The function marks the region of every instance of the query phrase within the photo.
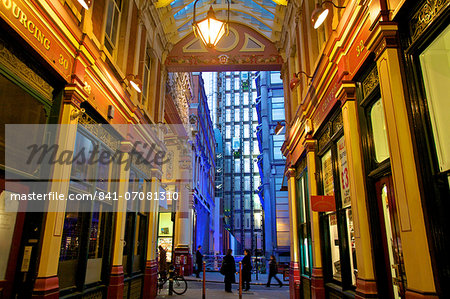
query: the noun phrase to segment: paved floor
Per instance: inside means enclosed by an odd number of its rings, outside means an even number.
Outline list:
[[[272,284],[270,288],[266,288],[265,285],[267,281],[268,274],[258,274],[258,281],[255,276],[257,275],[253,274],[252,277],[251,289],[247,292],[243,292],[242,298],[261,299],[285,299],[289,298],[289,290],[288,281],[283,281],[283,287],[279,287],[275,280],[272,280]],[[206,298],[219,299],[239,298],[238,289],[238,284],[233,284],[233,293],[226,293],[224,290],[223,276],[217,272],[206,272]],[[175,295],[171,296],[166,295],[168,294],[167,288],[161,291],[160,295],[156,298],[175,298],[176,297],[188,299],[202,299],[202,278],[198,279],[193,276],[185,277],[188,282],[188,290],[184,295],[180,296]],[[279,273],[277,276],[282,280],[282,276]],[[236,275],[236,279],[238,280],[238,275]]]
[[[289,287],[286,285],[280,288],[274,285],[269,288],[261,285],[252,285],[248,292],[243,292],[242,297],[252,299],[289,299]],[[206,299],[234,299],[239,298],[239,293],[237,289],[237,285],[233,285],[233,293],[225,293],[223,283],[210,282],[206,284]],[[157,298],[173,298],[177,297],[187,299],[202,299],[202,283],[194,281],[188,281],[188,289],[186,293],[180,296],[176,295],[170,296],[167,295],[167,289],[162,290],[160,294]]]

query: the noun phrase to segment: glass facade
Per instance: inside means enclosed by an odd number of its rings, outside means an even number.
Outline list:
[[[219,129],[223,142],[223,154],[224,171],[223,189],[224,207],[229,207],[229,211],[225,210],[228,226],[226,226],[236,239],[235,254],[243,254],[243,249],[256,249],[256,240],[255,233],[261,233],[261,222],[262,216],[261,205],[255,202],[256,191],[260,184],[259,176],[254,176],[259,173],[254,161],[259,153],[256,137],[253,131],[257,124],[257,116],[254,107],[256,93],[255,85],[250,82],[255,77],[253,72],[224,72],[215,74],[217,85],[217,121],[214,126]]]

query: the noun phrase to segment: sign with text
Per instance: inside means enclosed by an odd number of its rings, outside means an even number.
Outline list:
[[[41,16],[39,16],[36,8],[32,6],[32,4],[25,0],[4,0],[0,2],[0,15],[15,31],[21,35],[24,40],[29,44],[55,69],[62,75],[64,79],[68,81],[71,73],[72,60],[70,55],[62,46],[52,32],[49,26]]]

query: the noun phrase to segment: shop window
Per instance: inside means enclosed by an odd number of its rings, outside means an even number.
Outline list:
[[[127,203],[127,207],[125,231],[125,245],[123,249],[123,263],[124,274],[127,275],[141,271],[143,266],[143,262],[145,238],[145,234],[142,232],[146,230],[146,215],[140,212],[142,201],[130,200]],[[130,169],[128,191],[131,195],[134,192],[143,193],[146,183],[144,179],[144,175],[135,169]]]
[[[324,235],[322,240],[325,248],[326,269],[325,272],[328,280],[333,281],[342,285],[343,289],[353,289],[356,285],[356,278],[355,274],[357,270],[354,234],[347,161],[347,155],[345,141],[342,130],[342,120],[340,111],[327,123],[319,135],[319,150],[321,177],[321,190],[323,195],[333,196],[336,204],[336,210],[319,214],[322,221]]]
[[[307,186],[307,173],[305,169],[300,175],[297,181],[297,187],[298,195],[297,193],[300,214],[299,225],[298,231],[299,235],[301,251],[302,268],[301,270],[302,274],[310,276],[311,274],[312,261],[311,246],[311,228],[309,202],[309,198]],[[277,210],[277,213],[282,213],[282,211]]]
[[[109,52],[111,54],[116,46],[117,42],[118,29],[120,20],[122,5],[122,0],[110,0],[108,3],[106,19],[105,36],[105,46]]]
[[[389,150],[387,136],[386,127],[385,123],[384,110],[381,98],[375,102],[371,108],[370,115],[370,119],[372,127],[372,132],[375,154],[375,160],[379,163],[389,158]]]
[[[111,215],[112,205],[108,200],[99,201],[94,200],[82,204],[78,201],[68,201],[66,208],[60,251],[60,260],[58,272],[61,289],[70,287],[81,288],[85,285],[101,281],[105,259],[110,258],[106,240],[110,238],[111,230],[106,228],[111,227],[112,219]],[[116,172],[116,167],[112,167],[108,164],[100,163],[101,159],[95,164],[89,164],[86,159],[82,160],[81,155],[76,155],[80,158],[73,161],[69,189],[70,194],[77,195],[88,195],[98,191],[102,192],[114,190],[115,185],[110,185],[109,177]],[[77,133],[75,144],[75,152],[91,152],[94,148],[100,152],[113,153],[103,143],[93,136],[89,137],[85,129],[81,125]],[[85,276],[81,278],[78,269],[86,268]],[[86,208],[90,208],[91,212],[86,212]],[[84,255],[88,259],[80,259]]]
[[[422,69],[423,78],[426,95],[426,100],[429,112],[431,124],[440,172],[444,172],[450,170],[450,127],[448,124],[448,112],[450,109],[450,103],[448,99],[448,87],[450,83],[450,25],[420,54],[420,65]]]

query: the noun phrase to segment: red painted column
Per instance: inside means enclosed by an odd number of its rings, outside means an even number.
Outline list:
[[[36,279],[34,288],[32,298],[41,299],[55,299],[59,298],[59,280],[57,276],[51,276],[53,277],[39,278]]]
[[[316,298],[318,299],[325,298],[325,294],[324,281],[323,272],[322,268],[313,268],[312,272],[311,283],[311,298]]]
[[[111,267],[110,282],[108,286],[107,298],[109,299],[118,298],[123,298],[124,284],[124,277],[123,266],[121,265],[115,265]]]
[[[300,266],[298,262],[291,261],[290,263],[289,278],[289,283],[290,299],[299,299],[300,297],[300,282],[301,284],[300,277]]]
[[[148,260],[146,262],[144,276],[144,286],[143,291],[142,298],[148,299],[152,299],[156,298],[157,294],[158,286],[158,264],[157,260]]]

